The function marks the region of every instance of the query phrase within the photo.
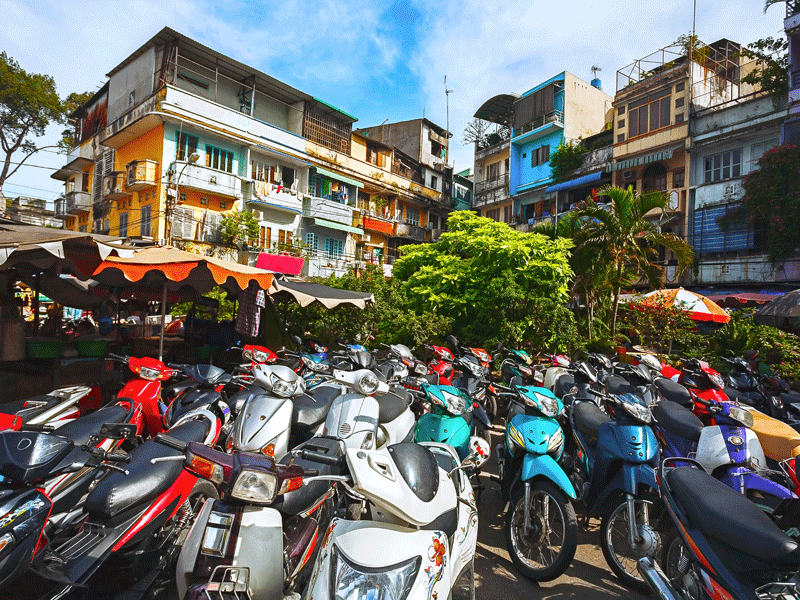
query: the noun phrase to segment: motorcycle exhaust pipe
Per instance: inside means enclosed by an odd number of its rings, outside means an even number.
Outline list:
[[[638,560],[637,566],[639,572],[655,596],[664,600],[683,600],[682,595],[675,590],[660,567],[648,557],[644,557]]]

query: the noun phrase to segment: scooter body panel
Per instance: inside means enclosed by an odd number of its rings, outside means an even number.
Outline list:
[[[250,398],[237,416],[231,436],[233,447],[238,451],[259,453],[270,444],[274,444],[274,457],[277,461],[288,452],[288,443],[291,426],[293,403],[290,399],[276,397],[269,395],[258,395]]]
[[[464,418],[457,416],[452,416],[430,413],[426,413],[420,417],[414,430],[414,438],[416,442],[433,442],[446,443],[454,447],[462,460],[466,455],[469,447],[470,427]]]
[[[707,426],[702,429],[696,452],[696,459],[708,473],[712,473],[719,467],[730,464],[746,465],[753,461],[763,468],[767,467],[765,455],[757,436],[752,430],[742,427],[720,426]]]
[[[521,474],[521,481],[524,482],[539,476],[544,476],[558,486],[573,500],[578,499],[571,481],[556,461],[550,456],[546,454],[539,454],[527,453],[523,459]]]
[[[347,448],[360,448],[371,449],[377,445],[377,433],[379,418],[379,403],[374,397],[355,393],[348,393],[339,396],[333,400],[325,421],[323,430],[324,434],[338,437],[343,440]]]
[[[0,494],[0,512],[3,516],[0,520],[0,538],[10,533],[13,537],[11,548],[3,551],[3,556],[0,560],[0,588],[4,585],[28,569],[45,525],[52,509],[52,503],[44,493],[38,490],[17,491],[13,490],[3,490]]]

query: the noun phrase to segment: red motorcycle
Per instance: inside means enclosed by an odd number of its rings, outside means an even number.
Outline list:
[[[693,411],[706,425],[713,424],[714,412],[709,408],[719,403],[729,403],[729,399],[723,390],[725,383],[721,375],[704,361],[693,358],[685,361],[682,367],[678,382],[688,390],[693,401],[694,406]]]
[[[425,347],[434,352],[434,358],[428,363],[428,374],[436,373],[439,378],[439,385],[451,385],[455,370],[453,364],[455,360],[455,355],[446,347],[433,345]]]

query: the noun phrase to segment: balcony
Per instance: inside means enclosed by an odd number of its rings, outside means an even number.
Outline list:
[[[268,182],[258,181],[248,181],[242,180],[242,192],[244,201],[254,208],[267,207],[294,213],[299,214],[303,211],[302,194],[283,188],[279,190],[280,186]]]
[[[92,202],[89,192],[79,191],[68,192],[65,196],[66,213],[73,215],[91,212],[92,206]]]
[[[66,206],[66,198],[59,198],[54,201],[54,217],[59,219],[63,219],[67,217]]]
[[[126,164],[127,176],[126,186],[128,191],[139,191],[143,189],[157,185],[160,180],[158,169],[158,162],[147,159],[143,160],[136,160]]]
[[[104,179],[104,198],[108,200],[114,200],[130,196],[130,193],[126,191],[125,185],[126,179],[126,171],[115,171],[103,177]]]
[[[429,229],[430,233],[430,242],[436,242],[440,239],[441,235],[444,230],[443,229],[435,228],[431,228]]]
[[[505,174],[500,176],[476,182],[474,186],[474,193],[476,196],[481,193],[499,188],[503,188],[508,189],[509,181],[509,174]]]
[[[93,145],[87,142],[80,146],[74,148],[68,153],[66,163],[57,171],[51,175],[51,178],[63,181],[66,181],[75,177],[76,173],[78,173],[94,162],[94,152]]]
[[[548,132],[553,129],[564,128],[564,116],[563,111],[555,110],[553,112],[537,117],[520,128],[514,128],[512,131],[512,138],[517,138],[531,134],[535,132],[541,134]]]
[[[509,140],[503,140],[497,143],[481,147],[476,147],[475,154],[475,161],[478,161],[486,157],[506,152],[509,148],[510,144]]]
[[[230,173],[209,168],[203,165],[191,164],[181,161],[174,161],[170,166],[171,176],[170,183],[176,183],[177,176],[181,173],[179,184],[181,189],[189,188],[228,198],[241,199],[242,195],[240,178]]]
[[[308,197],[303,204],[303,217],[310,218],[317,220],[331,222],[347,227],[352,228],[353,222],[353,207],[325,199],[314,197]]]
[[[419,242],[425,242],[426,230],[423,228],[416,225],[405,223],[397,223],[395,229],[395,236],[407,238]]]

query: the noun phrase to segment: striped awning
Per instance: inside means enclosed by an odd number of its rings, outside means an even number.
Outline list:
[[[621,160],[613,163],[610,166],[612,171],[627,169],[654,162],[671,159],[674,152],[683,146],[677,146],[668,149],[653,153],[643,155],[628,159]]]

